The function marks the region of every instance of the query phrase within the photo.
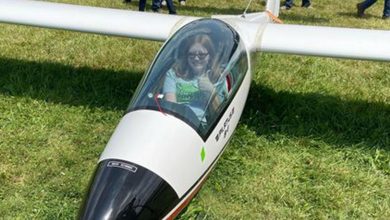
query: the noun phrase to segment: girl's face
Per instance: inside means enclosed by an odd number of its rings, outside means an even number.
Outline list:
[[[195,74],[201,74],[205,71],[210,58],[208,51],[203,45],[199,43],[196,43],[190,47],[187,54],[188,63],[190,67]]]

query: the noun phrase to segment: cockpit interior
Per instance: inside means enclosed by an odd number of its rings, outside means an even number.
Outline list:
[[[208,135],[224,112],[237,91],[248,69],[248,54],[244,44],[236,31],[227,24],[219,20],[213,19],[200,19],[184,26],[167,41],[158,54],[137,90],[128,108],[128,112],[144,109],[159,111],[163,114],[169,114],[182,120],[195,129],[202,138]]]

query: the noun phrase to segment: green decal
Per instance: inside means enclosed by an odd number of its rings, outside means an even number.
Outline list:
[[[205,149],[206,148],[202,147],[201,154],[201,158],[202,162],[204,162],[206,155]]]

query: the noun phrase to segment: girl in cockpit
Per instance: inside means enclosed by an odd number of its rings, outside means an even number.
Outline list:
[[[163,91],[165,100],[180,104],[184,104],[191,108],[191,109],[202,123],[207,123],[207,116],[210,112],[215,111],[222,102],[226,98],[229,91],[229,87],[224,79],[221,80],[221,68],[215,52],[215,47],[210,37],[205,34],[190,37],[184,42],[180,48],[179,57],[175,64],[168,70],[163,87]]]

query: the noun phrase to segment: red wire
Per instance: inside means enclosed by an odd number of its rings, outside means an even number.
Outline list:
[[[160,94],[156,94],[154,97],[154,99],[158,107],[159,111],[165,115],[167,114],[162,110],[162,109],[160,105],[158,99],[158,95]]]

